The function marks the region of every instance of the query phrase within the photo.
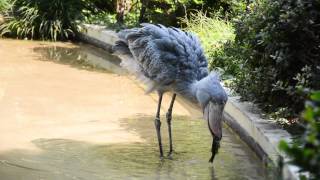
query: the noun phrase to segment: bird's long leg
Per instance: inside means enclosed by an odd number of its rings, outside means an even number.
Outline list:
[[[162,95],[164,94],[160,93],[159,92],[159,96],[158,105],[157,112],[155,120],[155,127],[157,132],[157,136],[159,145],[160,156],[162,159],[163,155],[162,145],[161,138],[160,128],[161,126],[160,115],[160,111],[162,99]]]
[[[167,124],[168,124],[169,140],[169,155],[168,153],[169,157],[172,153],[173,151],[172,134],[171,129],[172,111],[173,107],[176,96],[176,94],[174,93],[171,100],[170,106],[166,114]]]

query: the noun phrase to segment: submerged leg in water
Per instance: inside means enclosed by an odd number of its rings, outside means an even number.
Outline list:
[[[160,158],[164,157],[163,156],[163,152],[161,138],[161,134],[160,129],[161,125],[160,116],[160,111],[162,99],[163,94],[161,93],[159,93],[159,98],[158,103],[157,112],[155,120],[155,126],[157,134],[158,142],[159,144]]]
[[[173,94],[172,99],[170,105],[170,106],[166,115],[168,127],[169,139],[169,151],[168,156],[171,156],[173,151],[172,133],[171,126],[172,115],[172,111],[176,95],[177,94]]]

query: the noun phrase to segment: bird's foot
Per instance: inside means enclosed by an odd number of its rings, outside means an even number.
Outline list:
[[[164,160],[164,156],[162,155],[160,155],[159,158],[160,161],[163,161]]]
[[[173,158],[173,151],[170,151],[167,156],[168,158],[168,159],[172,160]]]

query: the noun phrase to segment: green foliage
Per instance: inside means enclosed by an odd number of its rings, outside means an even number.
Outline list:
[[[238,61],[241,61],[239,71],[235,73],[236,79],[234,85],[236,90],[244,99],[253,101],[262,105],[265,110],[269,112],[283,112],[286,117],[297,116],[302,110],[305,97],[304,89],[320,89],[320,20],[320,0],[258,0],[250,6],[250,10],[242,15],[236,23],[236,38],[233,47],[238,49],[239,54],[237,55]],[[227,55],[227,58],[234,56],[233,53]],[[283,111],[283,107],[288,109]]]
[[[38,39],[63,40],[73,38],[75,37],[75,34],[78,30],[77,22],[83,19],[85,12],[91,12],[96,10],[93,5],[86,0],[70,0],[66,1],[62,0],[52,0],[48,1],[38,0],[14,0],[13,3],[12,11],[8,12],[10,13],[9,19],[5,23],[0,26],[0,31],[1,35],[13,36],[20,38]]]
[[[195,11],[200,11],[207,12],[205,15],[209,17],[216,18],[219,14],[221,18],[230,17],[234,17],[245,9],[245,0],[219,0],[215,1],[207,0],[150,0],[147,7],[146,19],[150,22],[163,24],[177,26],[184,23],[179,21],[185,16],[193,16]]]
[[[104,25],[108,26],[109,27],[117,23],[116,22],[115,14],[111,14],[107,12],[102,12],[98,14],[90,15],[86,17],[85,18],[84,22],[89,24]]]
[[[208,18],[206,14],[201,11],[196,11],[196,13],[191,13],[189,17],[185,17],[180,21],[186,26],[184,29],[191,32],[195,33],[199,38],[202,44],[209,61],[210,70],[214,68],[225,72],[234,71],[238,71],[235,69],[238,69],[237,58],[229,56],[228,57],[224,55],[228,50],[228,54],[229,53],[237,48],[230,48],[225,45],[232,46],[232,43],[235,37],[234,33],[234,29],[231,23],[228,22],[217,17]],[[225,59],[228,58],[228,60]]]
[[[221,48],[221,46],[229,40],[233,40],[234,38],[234,34],[233,32],[234,30],[232,26],[229,22],[223,20],[217,17],[211,18],[207,17],[205,13],[201,11],[197,11],[194,13],[190,13],[190,17],[186,17],[182,19],[182,23],[186,26],[184,29],[191,32],[195,33],[199,37],[204,48],[206,52],[207,53],[211,53],[213,49]]]
[[[112,0],[107,0],[105,3],[109,5],[103,5],[102,0],[92,0],[96,6],[105,11],[99,14],[93,14],[85,20],[85,22],[103,25],[116,29],[137,26],[143,22],[147,22],[157,24],[162,24],[168,26],[180,27],[185,25],[181,21],[185,16],[189,17],[193,15],[195,11],[201,11],[206,12],[205,16],[214,18],[218,17],[225,19],[229,19],[230,17],[234,17],[244,10],[246,6],[246,0],[220,0],[216,1],[206,0],[127,0],[111,4]],[[115,25],[112,23],[115,15],[117,17],[118,14],[119,20]],[[118,9],[116,13],[117,3],[121,10]]]
[[[184,6],[185,10],[189,11],[190,10],[194,10],[207,12],[209,17],[215,17],[218,15],[222,17],[220,18],[224,18],[227,19],[235,17],[241,13],[246,9],[246,5],[247,1],[245,0],[194,0],[179,0],[176,2],[180,3],[180,5]]]
[[[157,23],[163,24],[166,25],[172,25],[176,26],[177,20],[178,22],[176,11],[177,13],[178,9],[181,9],[180,3],[179,1],[169,0],[160,1],[158,0],[151,0],[147,3],[147,7],[146,11],[145,16],[142,20],[146,22]],[[190,0],[186,1],[187,4]]]
[[[222,18],[231,16],[232,17],[238,14],[246,8],[245,0],[231,0],[233,1],[225,0],[212,1],[210,0],[125,0],[126,5],[121,4],[125,10],[117,13],[124,13],[124,22],[116,22],[118,23],[122,23],[124,27],[138,26],[142,22],[158,23],[169,26],[178,26],[181,24],[180,20],[187,15],[188,17],[195,11],[199,11],[208,12],[205,14],[209,17],[218,17],[215,15],[219,14]],[[110,15],[116,13],[114,4],[110,3],[112,0],[107,0],[105,3],[109,5],[102,5],[104,4],[99,2],[102,0],[94,0],[96,6],[105,10],[104,13],[96,15],[97,17],[92,17],[89,19],[97,19],[93,22],[100,24],[105,21],[106,25],[110,25],[109,21],[102,18],[106,13]]]
[[[4,13],[9,7],[10,5],[11,4],[7,1],[9,0],[0,0],[0,14]]]
[[[241,70],[243,61],[242,62],[243,56],[243,52],[247,50],[247,49],[241,46],[237,46],[234,42],[233,40],[229,40],[218,48],[212,50],[208,53],[210,61],[209,62],[209,68],[210,70],[218,68],[221,72],[223,76],[222,77],[222,78],[231,80],[230,82],[232,83],[237,75]]]
[[[91,7],[91,10],[102,12],[115,13],[116,5],[114,0],[86,0],[86,3],[89,3]]]
[[[283,141],[280,142],[279,147],[285,152],[293,159],[289,162],[300,167],[302,172],[306,172],[310,173],[308,177],[304,176],[301,176],[301,179],[320,179],[320,120],[320,91],[314,92],[311,96],[311,101],[306,102],[306,107],[304,113],[304,118],[306,122],[306,130],[304,135],[302,139],[302,144],[293,143],[295,144],[288,144],[287,142]]]
[[[219,10],[222,16],[228,18],[233,18],[244,12],[244,11],[246,8],[248,2],[249,4],[250,0],[214,0],[216,1],[208,0],[204,0],[203,6],[204,10],[208,11],[209,12],[216,12]]]
[[[0,27],[0,34],[20,38],[61,40],[73,38],[78,30],[77,26],[80,21],[108,26],[115,29],[119,29],[136,26],[142,22],[160,23],[169,26],[179,26],[181,19],[186,16],[191,17],[194,10],[206,12],[206,16],[215,18],[217,13],[223,17],[231,15],[233,16],[246,7],[245,0],[238,1],[236,0],[220,0],[216,1],[202,0],[129,0],[125,1],[124,20],[124,24],[114,22],[117,5],[116,0],[70,0],[66,1],[60,0],[53,0],[49,1],[39,0],[0,0],[0,13],[7,1],[14,4],[10,11],[7,11],[9,15],[5,24]]]

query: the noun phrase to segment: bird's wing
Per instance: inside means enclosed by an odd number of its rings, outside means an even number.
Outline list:
[[[190,81],[199,80],[208,75],[207,62],[200,44],[196,36],[190,33],[184,32],[176,28],[168,28],[161,25],[146,24],[142,24],[143,28],[136,28],[120,31],[118,35],[120,40],[117,42],[118,46],[118,50],[127,45],[127,49],[122,49],[122,52],[127,53],[130,51],[131,55],[140,67],[140,71],[147,77],[154,81],[161,86],[170,84],[177,81]]]

